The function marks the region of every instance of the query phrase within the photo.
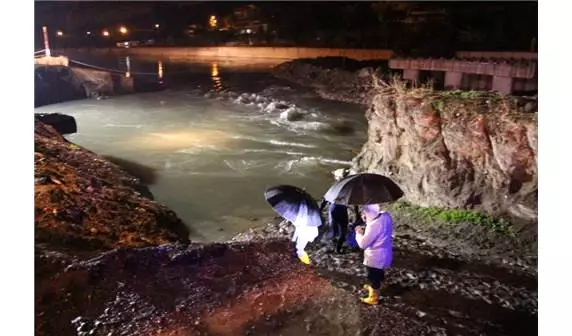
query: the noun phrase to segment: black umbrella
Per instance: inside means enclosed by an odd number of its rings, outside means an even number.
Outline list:
[[[395,201],[403,196],[403,191],[389,178],[383,175],[368,173],[361,173],[348,176],[340,180],[330,187],[323,198],[332,203],[347,205],[361,205],[391,202]]]
[[[265,199],[277,213],[290,222],[295,223],[300,220],[305,221],[307,226],[320,226],[322,222],[318,205],[311,195],[301,189],[294,186],[284,185],[272,187],[265,191]]]

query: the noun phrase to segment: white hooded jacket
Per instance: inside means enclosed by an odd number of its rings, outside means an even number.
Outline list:
[[[383,269],[391,267],[392,261],[392,244],[393,222],[391,215],[387,212],[381,211],[377,217],[370,222],[366,223],[366,227],[363,235],[356,231],[356,240],[359,247],[365,250],[364,253],[364,260],[363,264],[369,267]]]

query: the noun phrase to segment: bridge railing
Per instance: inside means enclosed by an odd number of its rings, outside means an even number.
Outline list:
[[[46,55],[46,49],[41,49],[43,50],[35,51],[34,53],[34,57],[36,58],[41,57],[45,57]]]

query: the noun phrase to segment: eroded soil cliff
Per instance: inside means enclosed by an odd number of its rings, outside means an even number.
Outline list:
[[[485,211],[494,215],[510,214],[524,219],[535,220],[537,207],[537,113],[523,113],[515,99],[494,93],[458,92],[441,92],[420,88],[408,89],[397,84],[379,89],[366,113],[369,124],[368,139],[361,152],[354,160],[354,168],[359,171],[367,171],[390,175],[404,188],[406,198],[414,204],[452,208],[467,208]]]
[[[151,199],[148,189],[136,178],[130,175],[118,166],[98,155],[67,141],[50,126],[35,121],[35,241],[57,249],[71,249],[75,251],[95,251],[106,250],[121,246],[148,246],[171,242],[189,243],[188,232],[186,227],[173,211]]]

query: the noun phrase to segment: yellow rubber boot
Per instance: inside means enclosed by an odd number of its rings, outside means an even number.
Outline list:
[[[369,287],[371,290],[367,298],[360,298],[360,300],[364,303],[372,305],[377,305],[379,302],[379,288],[378,290],[372,289],[374,288]]]
[[[306,252],[302,252],[304,253],[298,256],[298,257],[302,263],[308,265],[312,262],[311,261],[308,254]]]
[[[368,296],[371,296],[373,291],[373,289],[369,284],[365,284],[363,287],[363,289],[367,291],[368,292]]]

